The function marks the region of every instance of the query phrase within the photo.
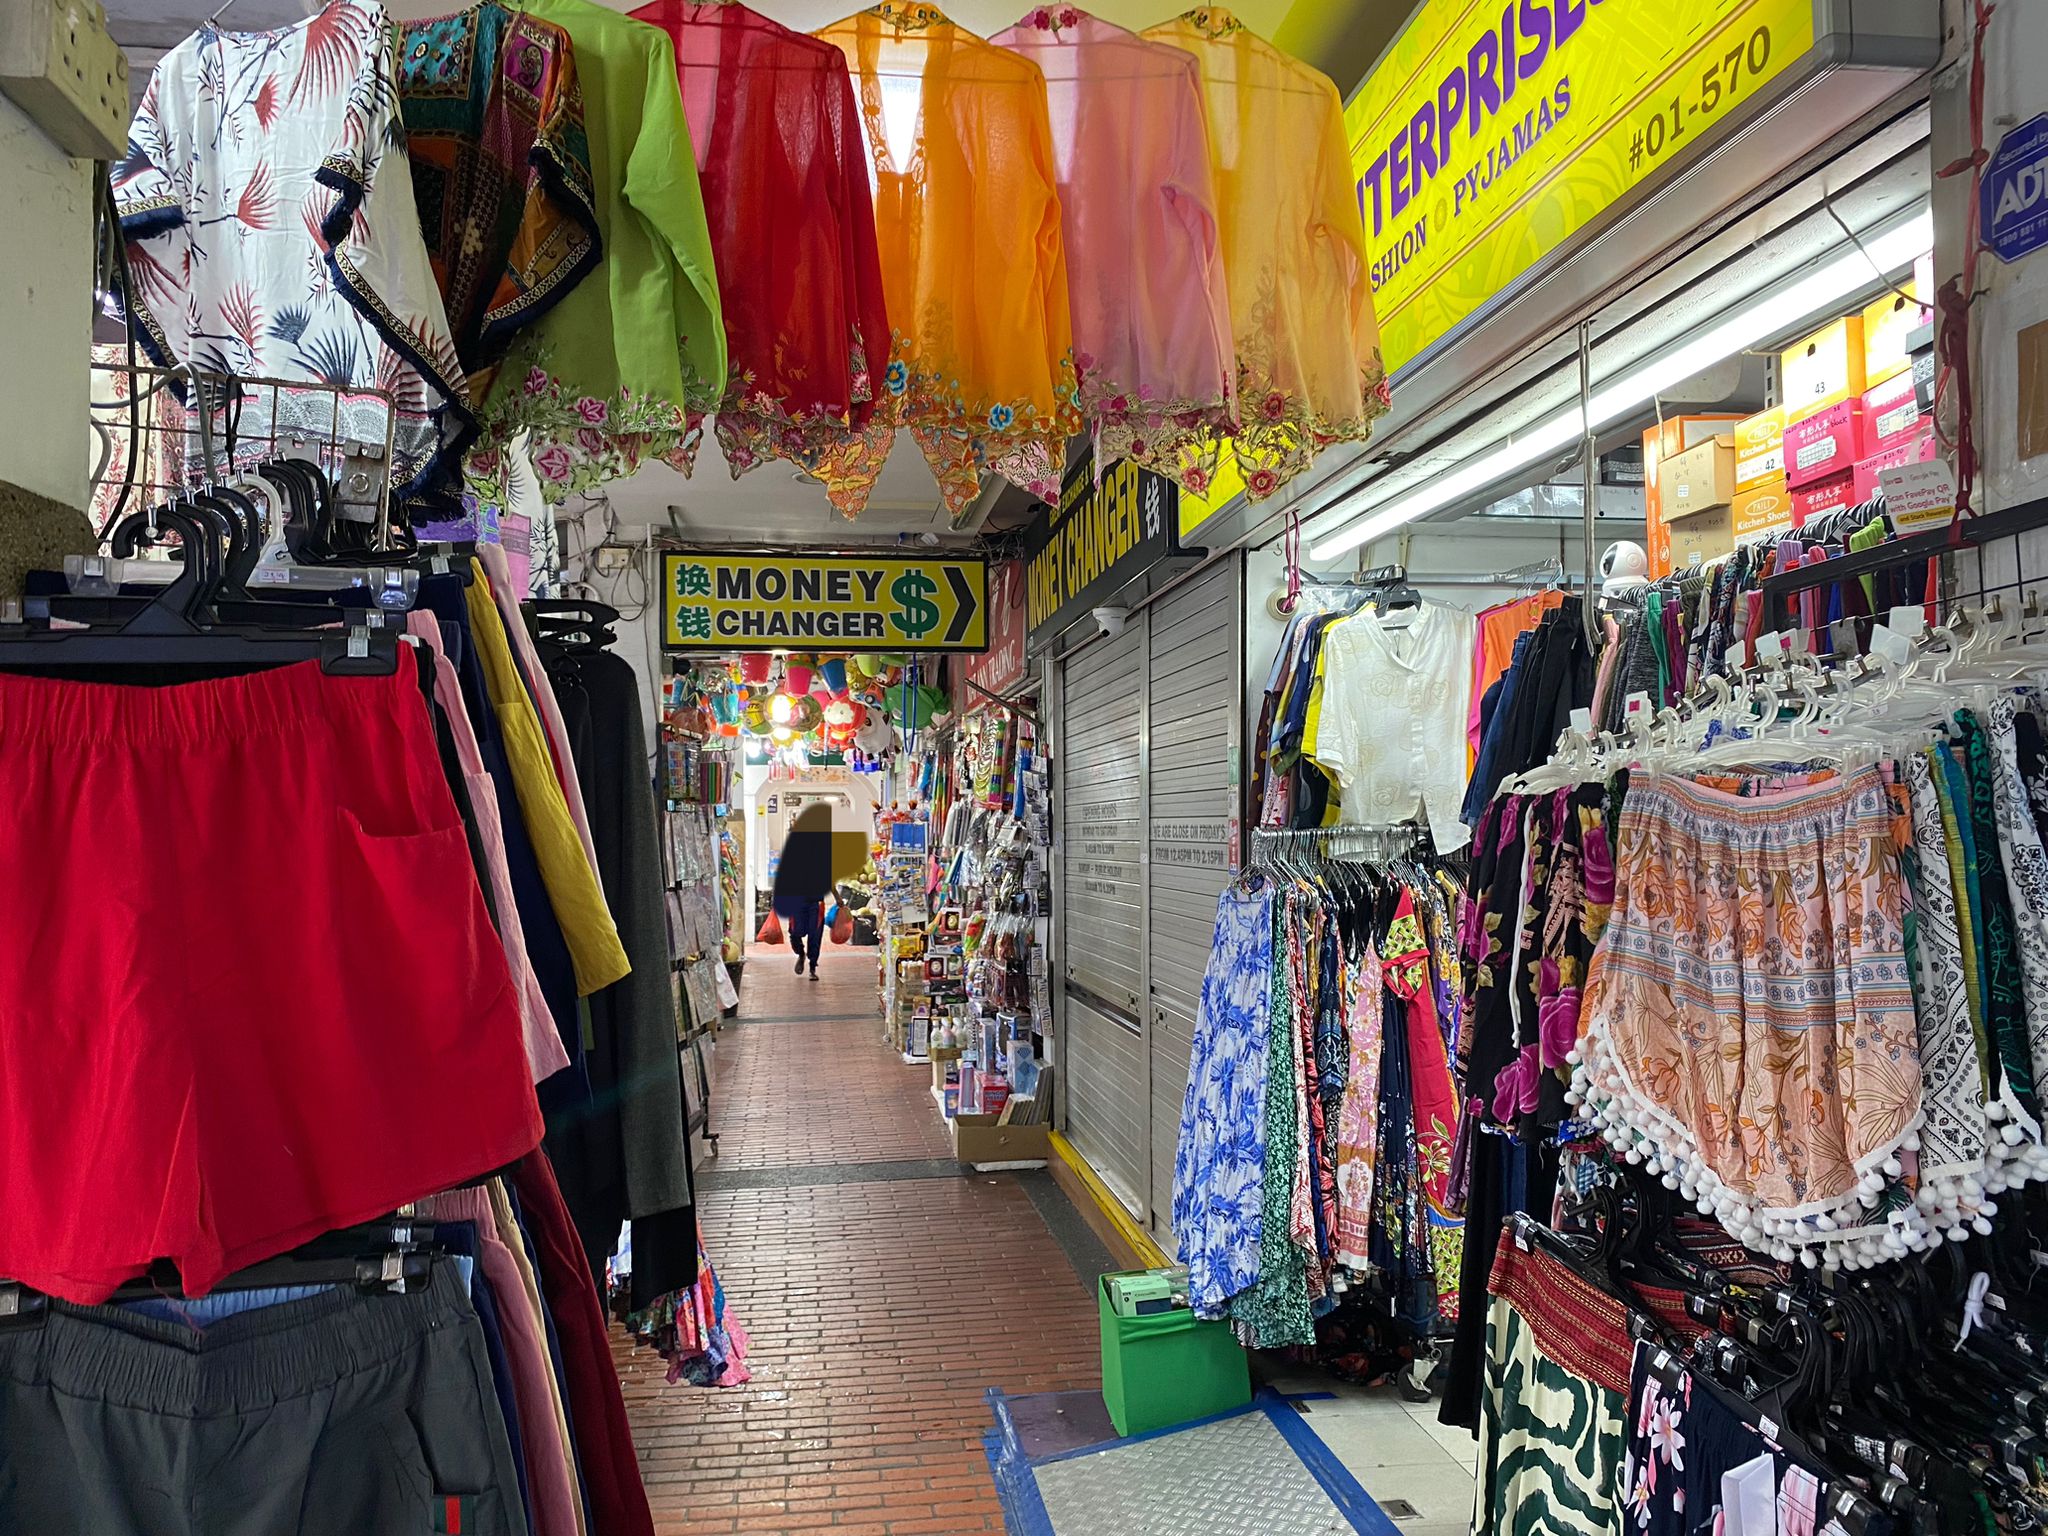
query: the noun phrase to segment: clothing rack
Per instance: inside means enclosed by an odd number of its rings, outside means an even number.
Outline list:
[[[1964,550],[1977,551],[1981,564],[1984,546],[2000,540],[2014,539],[2015,580],[1986,586],[1981,580],[1975,593],[1949,593],[1949,602],[1966,595],[1983,596],[1993,591],[2023,588],[2028,579],[2024,562],[2025,546],[2017,536],[2048,525],[2048,498],[2040,498],[2009,508],[1959,519],[1952,525],[1894,539],[1865,551],[1853,552],[1766,577],[1762,583],[1767,629],[1785,629],[1790,623],[1790,599],[1796,594],[1857,576],[1896,569],[1939,556],[1960,554]]]

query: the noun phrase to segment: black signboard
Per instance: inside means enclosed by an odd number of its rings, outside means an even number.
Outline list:
[[[1065,628],[1164,557],[1178,553],[1178,486],[1160,475],[1123,461],[1109,468],[1096,483],[1092,454],[1070,468],[1063,482],[1058,506],[1043,509],[1026,534],[1026,616],[1031,648],[1039,649]]]

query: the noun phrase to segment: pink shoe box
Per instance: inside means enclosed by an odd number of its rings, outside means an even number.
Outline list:
[[[1921,412],[1910,371],[1887,380],[1868,391],[1863,398],[1866,458],[1888,452],[1901,446],[1916,443],[1924,425],[1931,425]]]
[[[1812,482],[1791,491],[1793,528],[1801,528],[1810,520],[1855,502],[1855,476],[1852,468],[1822,480]]]
[[[1796,492],[1812,483],[1852,473],[1855,463],[1868,455],[1865,443],[1865,412],[1861,397],[1833,404],[1785,428],[1785,462],[1788,485]]]
[[[1911,463],[1931,460],[1938,455],[1932,422],[1924,421],[1920,431],[1913,436],[1859,462],[1854,471],[1854,495],[1857,502],[1866,501],[1881,491],[1880,475],[1883,470],[1901,467]]]

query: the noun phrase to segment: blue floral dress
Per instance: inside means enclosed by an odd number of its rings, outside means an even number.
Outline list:
[[[1189,1270],[1191,1304],[1200,1317],[1221,1318],[1229,1300],[1258,1282],[1266,1138],[1267,1069],[1273,965],[1273,894],[1263,883],[1256,890],[1232,886],[1219,899],[1215,933],[1194,1028],[1192,1059],[1176,1154],[1172,1218],[1181,1258]]]

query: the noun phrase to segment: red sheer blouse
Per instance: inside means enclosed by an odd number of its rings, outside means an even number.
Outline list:
[[[734,477],[775,456],[804,464],[868,426],[879,372],[888,363],[890,335],[860,120],[844,55],[836,47],[784,27],[740,4],[707,0],[655,0],[630,14],[665,31],[674,43],[680,86],[713,243],[732,373],[715,426]],[[695,434],[671,461],[688,473],[697,441]]]

